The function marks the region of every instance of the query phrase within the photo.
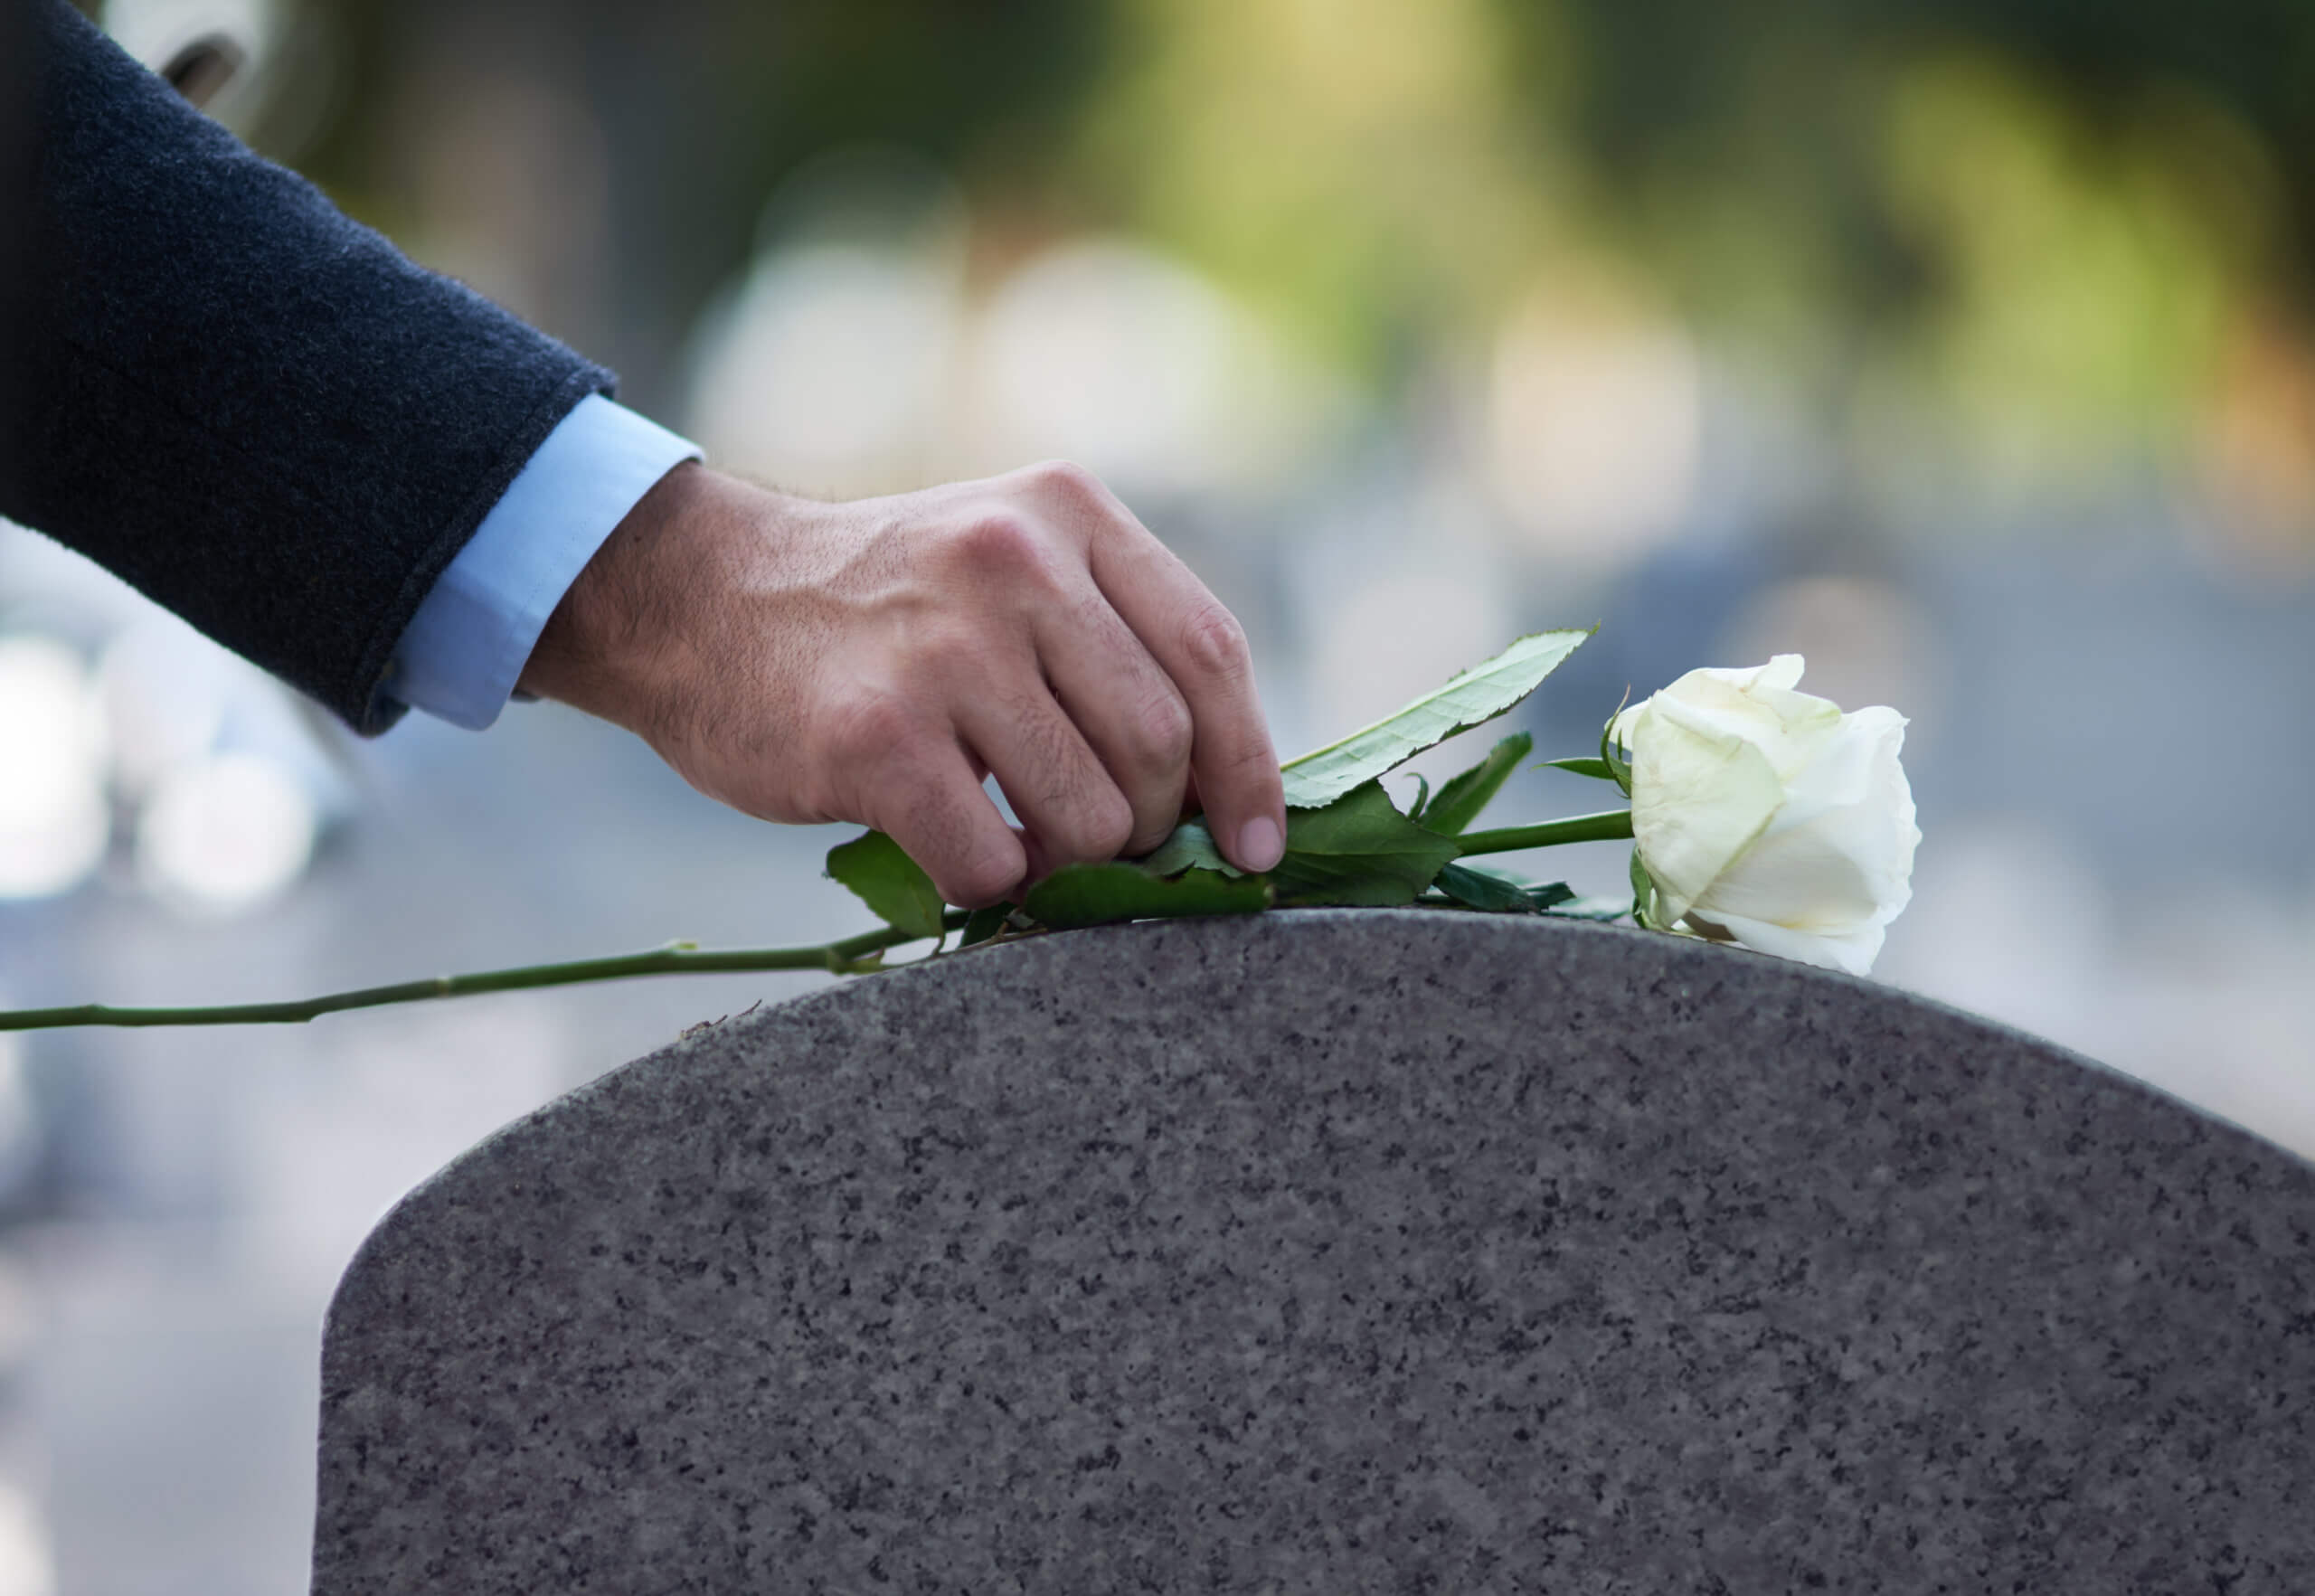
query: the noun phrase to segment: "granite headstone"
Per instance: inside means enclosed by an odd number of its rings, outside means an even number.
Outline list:
[[[392,1591],[811,1592],[2145,1592],[2315,1591],[2315,1166],[2074,1054],[1884,987],[1752,955],[1627,930],[1450,912],[1357,911],[1136,925],[1002,945],[851,983],[703,1030],[506,1128],[411,1194],[373,1233],[342,1282],[326,1332],[315,1589],[322,1596]]]

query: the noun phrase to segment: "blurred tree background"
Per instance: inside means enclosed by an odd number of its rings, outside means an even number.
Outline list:
[[[2207,501],[2239,546],[2289,557],[2315,517],[2315,7],[2281,0],[2090,5],[2076,0],[1789,0],[1734,9],[1684,0],[1221,0],[557,4],[538,0],[337,0],[288,14],[283,52],[313,70],[284,72],[252,134],[394,235],[619,365],[639,403],[679,403],[678,354],[703,311],[757,249],[765,198],[826,150],[869,145],[912,152],[953,180],[969,212],[975,288],[1052,241],[1094,233],[1140,239],[1230,293],[1353,405],[1403,417],[1505,355],[1523,321],[1606,316],[1688,330],[1771,389],[1834,449],[1851,495],[1926,493],[1950,515],[1952,489],[2076,493],[2155,476]]]

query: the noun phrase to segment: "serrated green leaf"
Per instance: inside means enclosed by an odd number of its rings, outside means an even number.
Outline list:
[[[1523,886],[1494,872],[1452,862],[1440,868],[1435,883],[1439,890],[1466,907],[1494,912],[1532,913],[1536,909]]]
[[[1031,917],[1052,929],[1072,929],[1131,920],[1254,912],[1270,907],[1272,891],[1264,878],[1243,875],[1234,879],[1207,870],[1192,869],[1176,879],[1164,879],[1134,864],[1073,864],[1054,872],[1029,890],[1024,908]]]
[[[959,948],[969,948],[987,940],[1003,929],[1008,915],[1016,906],[1008,902],[974,911],[960,931]]]
[[[873,830],[830,851],[826,859],[826,874],[855,892],[883,921],[913,936],[937,938],[942,935],[943,899],[927,874],[887,835]]]
[[[1288,761],[1283,768],[1286,803],[1290,810],[1321,808],[1447,737],[1494,718],[1516,705],[1592,634],[1590,630],[1565,629],[1521,637],[1498,656],[1466,671],[1385,719],[1325,747]]]
[[[1183,822],[1158,848],[1138,862],[1142,869],[1159,876],[1174,876],[1191,867],[1209,870],[1236,879],[1246,874],[1232,864],[1220,853],[1203,820]]]
[[[1612,781],[1617,779],[1614,770],[1604,759],[1588,758],[1570,758],[1545,761],[1536,768],[1554,768],[1588,778]]]
[[[1419,820],[1426,828],[1445,836],[1459,836],[1468,828],[1533,749],[1532,735],[1522,731],[1500,741],[1481,761],[1447,781]]]
[[[1285,855],[1271,874],[1280,903],[1394,907],[1410,903],[1460,852],[1456,843],[1413,822],[1396,809],[1378,781],[1370,779],[1323,808],[1290,810]]]

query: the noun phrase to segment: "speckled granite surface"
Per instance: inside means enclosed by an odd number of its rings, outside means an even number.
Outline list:
[[[2303,1592],[2315,1591],[2315,1167],[2053,1048],[1842,977],[1623,930],[1458,915],[1354,911],[1148,925],[1042,940],[839,987],[702,1033],[515,1124],[411,1195],[369,1239],[333,1306],[325,1355],[317,1591],[880,1592]]]

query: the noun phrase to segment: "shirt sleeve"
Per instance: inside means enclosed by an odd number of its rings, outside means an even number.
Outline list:
[[[380,689],[381,696],[474,731],[489,727],[507,702],[544,626],[567,590],[626,515],[669,469],[703,454],[698,446],[598,393],[581,400],[544,439],[428,594],[400,638]]]

